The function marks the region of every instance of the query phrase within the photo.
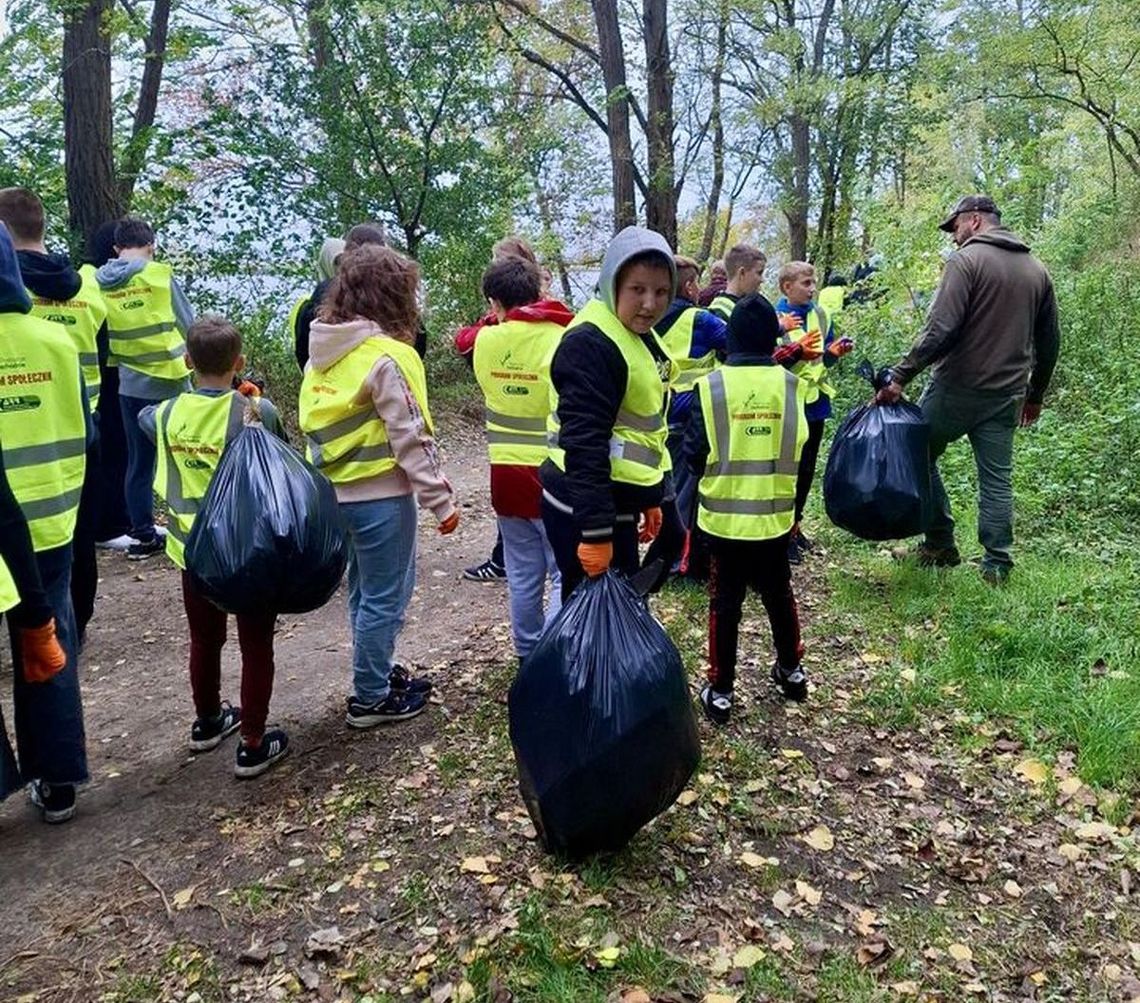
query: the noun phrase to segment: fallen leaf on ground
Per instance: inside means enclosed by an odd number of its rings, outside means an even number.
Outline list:
[[[885,937],[878,936],[861,943],[856,951],[856,961],[865,968],[883,963],[893,954],[894,948]]]
[[[911,788],[915,790],[922,790],[925,786],[925,780],[917,774],[910,772],[904,774],[904,782]]]
[[[973,957],[971,949],[966,945],[959,943],[951,943],[947,949],[949,954],[955,961],[964,962],[972,961]]]
[[[732,962],[734,968],[749,969],[765,958],[765,952],[759,947],[755,945],[746,945],[738,950],[733,957]]]
[[[1017,765],[1012,772],[1026,782],[1036,785],[1043,784],[1049,777],[1049,767],[1038,759],[1026,759]]]
[[[822,898],[822,892],[809,884],[801,880],[796,880],[795,885],[797,894],[808,903],[813,906],[819,905]]]
[[[913,980],[907,980],[891,984],[891,989],[899,995],[917,996],[919,991],[919,986],[917,982]]]
[[[175,892],[172,897],[172,903],[176,909],[184,909],[188,907],[190,903],[197,886],[191,886],[181,889]]]
[[[744,851],[740,857],[740,861],[748,867],[756,869],[764,868],[773,865],[773,859],[765,857],[750,851]]]
[[[697,801],[698,797],[695,791],[686,788],[677,798],[677,804],[684,806],[688,806]]]
[[[462,872],[470,873],[485,874],[489,873],[489,869],[486,858],[479,856],[471,856],[463,859],[460,866]]]
[[[1023,893],[1021,888],[1014,880],[1007,880],[1003,886],[1003,890],[1006,895],[1011,898],[1020,898]]]
[[[822,851],[829,851],[834,848],[835,843],[834,836],[828,827],[823,824],[814,828],[804,836],[802,838],[805,843],[815,849]]]
[[[647,991],[640,987],[634,987],[623,992],[621,996],[621,1003],[652,1003],[652,999]]]
[[[785,916],[790,916],[791,912],[791,906],[795,898],[783,889],[778,889],[772,898],[772,903],[775,908]]]

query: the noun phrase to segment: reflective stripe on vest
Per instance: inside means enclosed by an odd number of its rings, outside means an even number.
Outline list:
[[[473,352],[473,370],[483,394],[486,408],[485,421],[489,457],[492,464],[506,464],[538,467],[547,457],[546,423],[550,408],[549,365],[565,328],[552,322],[534,322],[508,320],[480,329]]]
[[[156,379],[177,380],[185,378],[189,372],[184,361],[185,342],[176,325],[171,286],[172,278],[170,265],[160,262],[149,262],[122,286],[104,289],[110,349],[120,364]]]
[[[727,323],[738,299],[726,293],[721,293],[714,298],[709,305],[708,309]]]
[[[795,375],[777,366],[732,366],[720,368],[697,384],[710,454],[699,487],[698,524],[709,534],[726,539],[756,540],[776,538],[790,529],[794,518],[795,487],[800,454],[808,433],[804,409],[805,385]]]
[[[364,382],[380,357],[392,358],[411,391],[429,433],[434,429],[428,405],[426,379],[422,361],[412,346],[388,336],[377,335],[368,338],[326,369],[318,369],[310,362],[306,367],[300,393],[298,423],[305,434],[308,460],[336,485],[387,475],[396,468],[397,462],[388,438],[387,426],[377,413],[369,394],[364,403],[356,402]]]
[[[74,341],[61,325],[30,315],[0,313],[0,369],[4,384],[0,391],[0,434],[7,477],[28,524],[36,552],[63,546],[72,540],[85,469],[86,429],[83,386]]]
[[[194,393],[185,393],[160,404],[156,411],[156,462],[154,488],[170,511],[165,552],[179,568],[185,568],[184,551],[185,543],[225,448],[242,429],[246,400],[234,390],[217,397]]]
[[[666,389],[676,367],[666,359],[665,366],[669,371],[664,373],[659,369],[658,360],[639,336],[629,331],[599,299],[592,299],[576,316],[568,330],[579,324],[589,323],[601,330],[618,348],[627,366],[627,383],[610,438],[610,476],[613,481],[641,486],[652,486],[660,483],[669,465],[666,443],[667,429],[665,417]],[[565,472],[565,455],[558,443],[557,391],[551,387],[551,410],[547,425],[550,459]],[[668,355],[656,335],[651,333],[663,357]]]
[[[20,596],[13,577],[2,557],[0,557],[0,614],[18,605],[20,601]]]
[[[661,338],[662,343],[679,369],[671,388],[678,392],[691,391],[697,379],[712,372],[717,362],[715,352],[711,351],[698,358],[691,357],[694,330],[696,319],[700,309],[694,306],[683,310]]]
[[[93,269],[88,266],[78,270],[82,283],[77,295],[68,301],[55,301],[32,296],[32,315],[58,323],[66,329],[78,351],[90,411],[94,411],[98,404],[101,379],[98,360],[97,335],[106,318],[107,311]]]
[[[806,404],[810,404],[817,400],[822,392],[830,397],[835,397],[835,391],[828,379],[827,371],[822,357],[808,361],[802,360],[791,367],[791,371],[807,384]],[[816,305],[807,312],[807,333],[820,332],[821,349],[825,339],[829,324],[826,313]],[[791,332],[781,332],[780,342],[787,345],[794,337],[802,337],[798,330]]]

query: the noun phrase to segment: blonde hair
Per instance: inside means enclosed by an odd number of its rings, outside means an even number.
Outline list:
[[[674,259],[677,275],[677,287],[679,291],[688,282],[697,280],[700,274],[701,268],[697,261],[687,256],[676,254]]]
[[[802,277],[815,275],[815,269],[813,265],[804,261],[791,261],[784,264],[781,268],[778,275],[778,286],[782,292],[785,284]]]

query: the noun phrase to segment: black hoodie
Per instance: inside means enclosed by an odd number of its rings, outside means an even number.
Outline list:
[[[23,250],[18,250],[17,254],[22,280],[31,294],[40,299],[62,302],[69,300],[77,295],[82,285],[82,280],[66,255]]]

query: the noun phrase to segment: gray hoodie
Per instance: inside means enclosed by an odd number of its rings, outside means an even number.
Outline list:
[[[615,312],[615,283],[619,271],[630,258],[646,252],[657,251],[668,260],[672,283],[670,301],[675,298],[677,278],[673,252],[665,238],[657,232],[639,226],[628,226],[619,232],[608,245],[603,261],[595,294],[611,312]]]
[[[1013,395],[1027,394],[1028,402],[1041,403],[1059,355],[1060,339],[1057,309],[1052,283],[1044,266],[1029,253],[1029,247],[1006,228],[998,226],[972,236],[948,260],[922,332],[905,358],[893,370],[894,378],[904,385],[927,367],[932,367],[931,380],[944,388]]]
[[[167,380],[154,377],[120,364],[120,395],[154,401],[165,400],[190,389],[189,377],[178,380]],[[96,270],[96,279],[102,289],[115,289],[125,284],[150,262],[142,259],[116,259],[108,261]],[[176,280],[171,281],[172,304],[177,328],[184,337],[195,319],[194,311]]]

